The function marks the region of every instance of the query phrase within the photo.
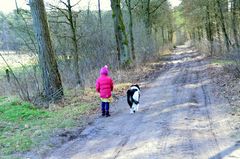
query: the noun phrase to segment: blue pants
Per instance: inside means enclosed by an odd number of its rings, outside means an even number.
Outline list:
[[[102,108],[102,112],[109,112],[109,102],[102,102],[101,104]]]

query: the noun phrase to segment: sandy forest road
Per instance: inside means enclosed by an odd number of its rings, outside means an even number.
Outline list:
[[[176,50],[170,62],[174,63],[173,67],[159,76],[150,86],[150,87],[142,92],[140,107],[140,111],[133,115],[129,114],[129,110],[125,98],[119,100],[114,106],[111,118],[99,118],[82,132],[81,137],[64,145],[51,154],[47,159],[65,159],[69,158],[76,159],[166,159],[170,158],[175,159],[186,159],[194,158],[198,159],[217,158],[240,158],[240,144],[232,139],[231,121],[227,114],[223,108],[228,107],[228,103],[213,96],[211,81],[206,71],[208,64],[198,53],[194,52],[188,48],[183,47]]]

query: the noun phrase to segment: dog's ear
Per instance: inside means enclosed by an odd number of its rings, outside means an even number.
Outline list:
[[[140,91],[140,88],[138,84],[133,84],[135,85],[131,85],[131,87],[137,87]]]
[[[140,90],[140,88],[138,84],[134,85]]]

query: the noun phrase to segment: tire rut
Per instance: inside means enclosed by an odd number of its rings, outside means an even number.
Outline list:
[[[129,139],[129,136],[126,137],[120,142],[118,146],[120,147],[116,150],[115,154],[116,153],[114,157],[112,158],[116,159],[117,159],[117,158],[122,150],[122,149],[127,143]]]
[[[220,151],[220,147],[215,133],[213,127],[213,122],[211,117],[209,111],[208,105],[211,104],[211,101],[209,96],[206,90],[205,86],[201,86],[202,91],[204,96],[204,105],[206,108],[206,112],[209,123],[210,130],[212,135],[215,142],[216,148],[217,146],[218,151]],[[221,156],[217,156],[220,158],[221,158]]]

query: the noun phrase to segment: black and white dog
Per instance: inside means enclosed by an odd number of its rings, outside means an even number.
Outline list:
[[[131,114],[136,112],[136,110],[137,112],[139,107],[140,93],[140,89],[139,85],[135,84],[136,85],[131,85],[127,92],[127,101],[130,107],[130,112]]]

